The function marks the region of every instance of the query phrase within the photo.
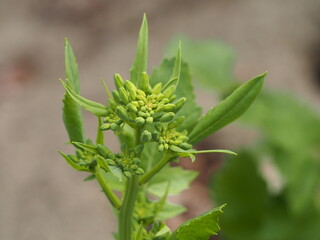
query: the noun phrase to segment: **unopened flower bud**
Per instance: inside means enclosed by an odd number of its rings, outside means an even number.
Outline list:
[[[138,165],[134,164],[132,164],[131,166],[130,164],[130,169],[134,170],[138,169]]]
[[[160,136],[159,132],[156,131],[152,133],[152,139],[156,141],[159,139],[159,134]]]
[[[118,164],[113,160],[111,159],[106,159],[107,164],[111,166],[114,166]]]
[[[175,110],[175,112],[178,112],[184,105],[186,101],[186,99],[187,98],[183,97],[179,99],[174,103],[176,107]]]
[[[183,142],[178,146],[185,150],[187,150],[191,148],[193,146],[185,142]]]
[[[108,148],[101,144],[98,144],[97,147],[97,149],[100,155],[105,158],[108,158],[110,153],[112,152],[108,149]]]
[[[120,88],[119,88],[118,92],[121,100],[124,104],[128,104],[129,102],[129,96],[127,91],[122,87]]]
[[[114,123],[112,123],[110,129],[114,131],[116,131],[120,130],[120,126],[118,124]]]
[[[130,103],[127,105],[127,107],[128,111],[134,113],[136,113],[138,110],[136,106],[134,104]]]
[[[113,98],[111,98],[108,100],[108,104],[111,109],[116,110],[114,109],[118,106],[117,105]]]
[[[169,112],[167,113],[166,113],[161,117],[159,121],[162,122],[169,122],[174,118],[175,114],[173,112]]]
[[[162,127],[162,124],[158,122],[157,121],[154,125],[157,131],[161,131]]]
[[[104,131],[105,130],[109,130],[111,127],[112,126],[108,123],[104,124],[103,123],[100,127],[100,130]]]
[[[173,94],[175,91],[175,86],[171,85],[173,86],[171,86],[164,91],[163,93],[165,97],[169,99]]]
[[[162,111],[166,112],[170,112],[175,111],[176,107],[176,105],[174,104],[167,104],[163,106]]]
[[[148,124],[152,124],[153,122],[153,118],[151,117],[147,117],[146,120],[147,125]]]
[[[140,141],[141,140],[143,142],[148,142],[152,139],[152,135],[148,130],[144,130],[141,135]]]
[[[137,94],[138,94],[143,97],[146,97],[146,95],[144,91],[139,89],[137,90]]]
[[[68,154],[67,156],[73,161],[77,163],[78,161],[79,163],[79,160],[76,156]]]
[[[132,162],[137,165],[138,165],[142,162],[141,161],[139,158],[135,157],[136,158],[133,158]]]
[[[141,168],[139,168],[135,170],[134,173],[138,175],[143,175],[144,174],[144,170]]]
[[[121,76],[119,75],[121,74],[115,74],[114,77],[114,82],[117,89],[120,90],[118,89],[124,86],[124,82]]]
[[[136,124],[139,126],[143,126],[145,123],[145,119],[141,117],[137,117],[135,120]]]
[[[112,93],[113,97],[116,102],[116,103],[120,104],[121,102],[121,101],[118,91],[114,90]]]
[[[124,177],[130,178],[131,176],[131,175],[130,171],[125,171],[122,173],[126,176]]]
[[[127,112],[123,106],[119,106],[116,108],[116,112],[119,117],[124,121],[129,121],[129,119],[130,121],[129,116]]]
[[[152,90],[152,93],[158,95],[161,91],[162,87],[162,83],[160,82],[161,83],[157,83]]]
[[[143,72],[142,75],[140,83],[140,87],[143,91],[148,93],[149,92],[150,92],[149,78],[146,72]]]
[[[161,153],[164,149],[164,146],[165,145],[161,144],[158,146],[158,149]]]

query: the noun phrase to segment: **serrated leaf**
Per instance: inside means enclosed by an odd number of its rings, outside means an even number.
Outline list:
[[[245,112],[255,99],[262,87],[267,72],[254,78],[247,82],[242,85],[229,95],[226,99],[221,102],[215,107],[210,110],[202,117],[193,130],[189,135],[189,142],[193,144],[197,143],[218,130],[230,123],[239,117]]]
[[[97,116],[105,116],[107,113],[107,108],[105,105],[86,99],[79,95],[70,88],[66,82],[65,84],[62,80],[61,82],[67,92],[72,98],[75,102],[79,104],[81,107],[94,114]]]
[[[201,108],[196,104],[195,100],[195,96],[193,92],[193,88],[191,80],[191,76],[189,72],[189,67],[186,62],[182,61],[181,66],[179,82],[177,86],[175,94],[178,99],[182,97],[186,97],[187,99],[183,107],[176,115],[177,117],[184,116],[186,117],[182,125],[177,128],[181,131],[186,130],[190,131],[194,126],[197,122],[201,114]],[[173,73],[172,72],[175,62],[175,58],[169,59],[171,60],[166,59],[162,62],[159,68],[155,68],[152,73],[151,78],[153,85],[160,82],[164,85]]]
[[[140,29],[138,41],[136,54],[134,62],[132,67],[130,71],[130,79],[135,85],[140,86],[140,81],[142,74],[142,73],[147,71],[147,67],[148,49],[148,25],[146,16],[144,13],[142,24]]]
[[[83,125],[82,112],[80,107],[71,97],[67,91],[63,100],[63,120],[64,124],[69,136],[70,141],[85,142],[85,139]],[[79,93],[80,89],[79,84],[78,68],[75,56],[68,40],[66,38],[65,43],[65,58],[66,78],[68,81],[68,86],[75,91],[73,92]]]
[[[161,209],[157,215],[156,220],[163,221],[172,218],[181,214],[185,212],[186,210],[186,208],[184,206],[167,202],[166,202]]]
[[[189,187],[189,184],[195,179],[198,174],[197,172],[189,170],[186,170],[181,167],[170,167],[167,165],[161,169],[153,178],[152,177],[148,183],[147,188],[148,192],[149,192],[154,195],[160,197],[164,196],[168,182],[171,182],[170,187],[168,192],[168,196],[178,194]]]
[[[71,159],[64,153],[60,151],[58,151],[58,152],[67,162],[70,166],[79,171],[88,171],[88,169],[86,167],[82,166],[80,166]]]
[[[222,208],[226,205],[223,205],[199,216],[191,219],[179,226],[172,234],[169,239],[170,240],[208,240],[210,236],[215,235],[216,235],[220,228],[218,224],[218,217],[223,213]]]

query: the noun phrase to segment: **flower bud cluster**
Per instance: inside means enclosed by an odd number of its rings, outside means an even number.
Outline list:
[[[144,171],[140,166],[140,162],[141,162],[139,158],[135,157],[133,153],[128,155],[126,154],[120,153],[116,153],[118,154],[113,154],[112,158],[106,159],[107,164],[110,166],[116,166],[120,168],[125,176],[128,178],[130,178],[132,174],[141,175],[145,174],[144,173]]]
[[[132,82],[128,80],[124,81],[119,74],[114,75],[114,80],[116,88],[112,93],[113,97],[108,100],[108,111],[107,115],[104,119],[104,123],[101,127],[102,130],[108,130],[119,131],[121,128],[121,124],[126,123],[132,126],[142,128],[157,122],[164,123],[170,122],[174,119],[175,115],[183,106],[186,100],[184,97],[174,102],[176,96],[174,95],[175,89],[175,85],[162,87],[161,83],[156,84],[153,88],[149,83],[149,78],[147,74],[143,72],[140,84],[140,88],[136,87]],[[144,134],[145,142],[151,139],[149,134]]]

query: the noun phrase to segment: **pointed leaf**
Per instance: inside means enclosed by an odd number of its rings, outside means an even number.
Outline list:
[[[81,171],[88,171],[88,169],[86,167],[82,166],[80,166],[71,159],[64,153],[60,151],[57,152],[67,161],[67,163],[75,169]]]
[[[135,85],[140,86],[140,78],[141,80],[142,73],[147,71],[147,67],[148,47],[148,25],[146,15],[144,15],[141,27],[140,29],[138,41],[136,54],[134,62],[132,67],[130,71],[131,74],[130,79]]]
[[[221,102],[215,107],[207,112],[207,114],[202,117],[193,130],[189,135],[189,142],[193,144],[197,143],[205,138],[233,121],[243,114],[253,102],[260,91],[263,84],[264,78],[267,72],[256,77],[245,83],[238,88],[232,93],[226,99]]]
[[[220,228],[218,224],[218,219],[219,215],[224,212],[222,212],[222,208],[226,205],[223,205],[199,216],[191,219],[179,226],[173,233],[170,237],[169,240],[208,240],[210,236],[215,235],[216,235]]]
[[[75,145],[81,148],[86,151],[90,152],[94,154],[99,154],[98,149],[97,151],[97,147],[90,145],[82,143],[76,142],[71,142]]]
[[[91,181],[97,178],[96,177],[94,174],[92,174],[90,175],[83,180],[84,181]]]
[[[85,142],[84,132],[83,127],[82,112],[80,107],[71,97],[67,91],[63,100],[63,118],[64,124],[69,136],[70,141]],[[78,69],[77,62],[70,44],[66,38],[65,43],[65,59],[66,77],[68,80],[68,86],[73,89],[75,93],[79,93],[79,82]]]
[[[98,124],[97,133],[96,140],[96,144],[99,144],[104,145],[104,133],[100,128],[102,124],[102,121],[100,117],[98,117]]]
[[[88,111],[98,116],[105,116],[107,113],[107,108],[105,105],[89,100],[82,97],[73,91],[68,85],[68,84],[61,81],[61,82],[69,95],[70,95],[75,102],[76,102],[82,107]]]
[[[175,63],[174,65],[172,74],[169,80],[164,86],[162,89],[162,91],[166,90],[169,87],[173,85],[176,87],[178,85],[180,77],[181,67],[181,42],[179,42],[179,44],[177,54],[175,58]]]

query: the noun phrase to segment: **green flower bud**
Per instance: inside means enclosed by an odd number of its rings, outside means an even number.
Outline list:
[[[77,163],[78,161],[79,163],[79,160],[76,156],[72,155],[68,154],[70,155],[67,155],[72,161]]]
[[[166,113],[161,117],[159,121],[162,122],[169,122],[174,118],[175,114],[173,112],[169,112],[167,113]]]
[[[156,141],[159,139],[159,134],[160,136],[159,132],[156,131],[152,133],[152,139]]]
[[[118,124],[114,123],[112,123],[110,129],[111,127],[111,130],[115,131],[119,131],[120,130],[120,126]]]
[[[149,92],[150,92],[149,78],[146,72],[144,72],[143,71],[142,76],[140,83],[140,87],[143,91],[148,93]]]
[[[178,112],[184,105],[186,101],[186,99],[187,98],[183,97],[179,99],[174,103],[176,105],[175,112]]]
[[[164,94],[160,93],[160,95],[159,93],[156,99],[157,101],[161,101],[164,97]]]
[[[130,164],[130,169],[134,170],[138,169],[138,165],[134,164],[132,164],[131,166]]]
[[[132,162],[137,165],[140,165],[141,161],[139,158],[135,157],[136,158],[133,158]]]
[[[141,135],[140,141],[141,140],[143,142],[148,142],[152,139],[152,135],[148,130],[144,130],[142,134]]]
[[[100,130],[104,131],[105,130],[109,130],[111,127],[112,126],[108,123],[104,124],[103,123],[100,127]]]
[[[175,86],[171,85],[173,86],[171,86],[168,88],[163,92],[164,96],[169,99],[174,94],[175,90]]]
[[[150,114],[145,112],[139,111],[138,114],[138,116],[145,118],[149,117],[150,115]]]
[[[185,142],[181,142],[183,143],[179,144],[179,148],[180,147],[185,150],[187,150],[191,148],[193,146]]]
[[[113,160],[111,159],[106,159],[107,164],[111,166],[114,166],[118,164]]]
[[[129,116],[127,112],[123,106],[119,106],[116,108],[116,112],[119,117],[124,121],[129,121],[129,119],[130,121]]]
[[[125,87],[129,92],[129,89],[133,90],[135,92],[137,89],[138,88],[134,85],[135,84],[130,81],[128,80],[127,79],[124,85]]]
[[[161,83],[157,83],[152,90],[152,94],[153,93],[157,95],[161,92],[162,87],[162,83],[160,82]]]
[[[134,113],[136,113],[138,110],[136,106],[134,104],[130,103],[127,105],[127,107],[128,111]]]
[[[130,178],[131,176],[131,175],[130,171],[125,171],[122,173],[126,176],[124,177]]]
[[[181,135],[177,138],[180,140],[183,141],[187,141],[190,139],[185,135]]]
[[[144,170],[141,168],[139,168],[135,170],[134,173],[138,175],[143,175],[144,174]]]
[[[128,104],[129,102],[129,95],[127,91],[122,87],[120,88],[119,88],[118,92],[121,100],[124,104]]]
[[[138,91],[136,91],[138,95],[144,97],[145,99],[146,95],[145,92],[139,89],[136,90]]]
[[[156,130],[159,131],[163,130],[162,129],[162,124],[158,122],[157,121],[154,125]]]
[[[137,117],[135,120],[136,124],[139,126],[143,126],[145,123],[145,119],[141,117]]]
[[[121,76],[120,77],[120,73],[119,75],[118,73],[114,75],[114,82],[117,89],[120,90],[118,89],[124,86],[124,82]]]
[[[164,146],[165,145],[161,144],[158,146],[158,149],[161,153],[164,149]]]
[[[170,112],[175,111],[176,107],[176,105],[174,104],[166,104],[165,106],[164,104],[162,111],[166,112]]]
[[[116,101],[115,103],[114,99],[111,98],[108,100],[108,104],[111,109],[115,110],[115,109],[117,106]]]
[[[118,91],[115,90],[113,91],[112,92],[113,97],[117,104],[120,104],[121,103],[121,99],[119,95]]]
[[[144,101],[140,100],[138,102],[140,106],[143,106],[144,105]]]
[[[169,146],[166,142],[164,145],[164,149],[168,150],[169,148]]]
[[[148,124],[152,124],[153,122],[153,118],[151,117],[147,117],[146,122]]]
[[[108,148],[101,144],[98,144],[97,147],[97,149],[100,155],[105,158],[108,158],[110,153],[112,152],[108,149]]]

